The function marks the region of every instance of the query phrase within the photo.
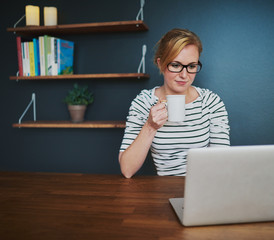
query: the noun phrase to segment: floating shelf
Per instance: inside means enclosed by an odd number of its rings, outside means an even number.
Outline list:
[[[18,123],[14,123],[12,126],[15,128],[125,128],[125,121],[86,121],[79,123],[74,123],[70,121],[25,121],[27,122]]]
[[[91,33],[124,32],[130,32],[147,31],[148,29],[147,25],[141,20],[135,20],[131,21],[119,21],[107,22],[91,23],[69,24],[60,25],[52,26],[30,26],[11,28],[7,28],[7,32],[13,32],[19,35],[26,36],[34,36],[48,34],[60,35],[67,34],[84,34]]]
[[[47,76],[9,76],[10,80],[64,80],[83,79],[147,79],[150,77],[149,74],[139,73],[109,73],[105,74],[79,74],[67,75]]]

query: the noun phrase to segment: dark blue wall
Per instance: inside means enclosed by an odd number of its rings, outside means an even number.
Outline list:
[[[75,73],[136,72],[140,61],[142,44],[147,44],[146,71],[151,76],[149,80],[82,80],[77,82],[82,85],[88,85],[95,95],[95,103],[88,109],[87,120],[125,120],[131,100],[143,89],[161,85],[163,81],[152,61],[155,44],[164,33],[174,27],[187,28],[197,33],[203,42],[204,50],[201,56],[203,70],[196,78],[195,85],[211,89],[219,94],[225,103],[228,111],[231,129],[231,145],[274,144],[274,70],[274,4],[273,0],[254,1],[239,0],[219,1],[207,0],[185,1],[179,0],[167,1],[147,0],[144,9],[145,21],[150,31],[138,33],[95,34],[64,36],[64,38],[75,42]],[[120,173],[117,157],[124,129],[22,129],[12,128],[12,123],[17,122],[31,98],[32,91],[37,94],[37,120],[69,120],[68,112],[62,100],[75,81],[10,81],[8,76],[15,75],[17,68],[17,59],[15,35],[6,31],[6,27],[11,27],[24,13],[24,6],[28,4],[37,5],[37,1],[21,1],[17,0],[8,2],[0,17],[1,21],[1,92],[0,97],[1,111],[1,133],[0,170],[31,171],[79,172],[94,173]],[[110,0],[96,1],[84,0],[72,3],[64,0],[50,1],[59,10],[59,24],[130,20],[135,20],[140,4],[138,0]],[[150,156],[139,174],[155,174]],[[41,8],[48,5],[48,1],[38,1]],[[24,119],[31,119],[30,113]]]

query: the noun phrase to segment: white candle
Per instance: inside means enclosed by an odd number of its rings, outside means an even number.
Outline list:
[[[44,25],[47,26],[57,25],[57,8],[55,7],[44,7]]]
[[[40,24],[40,8],[37,6],[30,5],[26,5],[25,7],[26,23],[27,26],[39,26]]]

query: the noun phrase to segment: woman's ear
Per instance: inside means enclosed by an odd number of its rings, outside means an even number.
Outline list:
[[[157,64],[158,68],[160,71],[160,73],[162,73],[161,64],[160,58],[157,58]]]
[[[157,58],[157,63],[159,70],[161,68],[160,65],[160,58]]]

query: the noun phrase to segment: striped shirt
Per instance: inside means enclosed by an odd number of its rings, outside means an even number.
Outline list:
[[[228,124],[228,115],[223,102],[218,95],[207,89],[195,87],[199,94],[198,98],[194,101],[185,105],[185,119],[182,123],[174,122],[166,122],[157,132],[154,138],[150,149],[152,156],[158,175],[163,176],[171,175],[184,176],[186,173],[187,160],[186,162],[187,153],[190,148],[197,148],[217,146],[230,146],[229,132],[230,128]],[[130,107],[123,139],[120,148],[120,152],[126,150],[138,135],[144,124],[148,119],[150,108],[158,102],[158,97],[154,95],[156,87],[149,90],[142,90],[140,94],[133,100]]]

